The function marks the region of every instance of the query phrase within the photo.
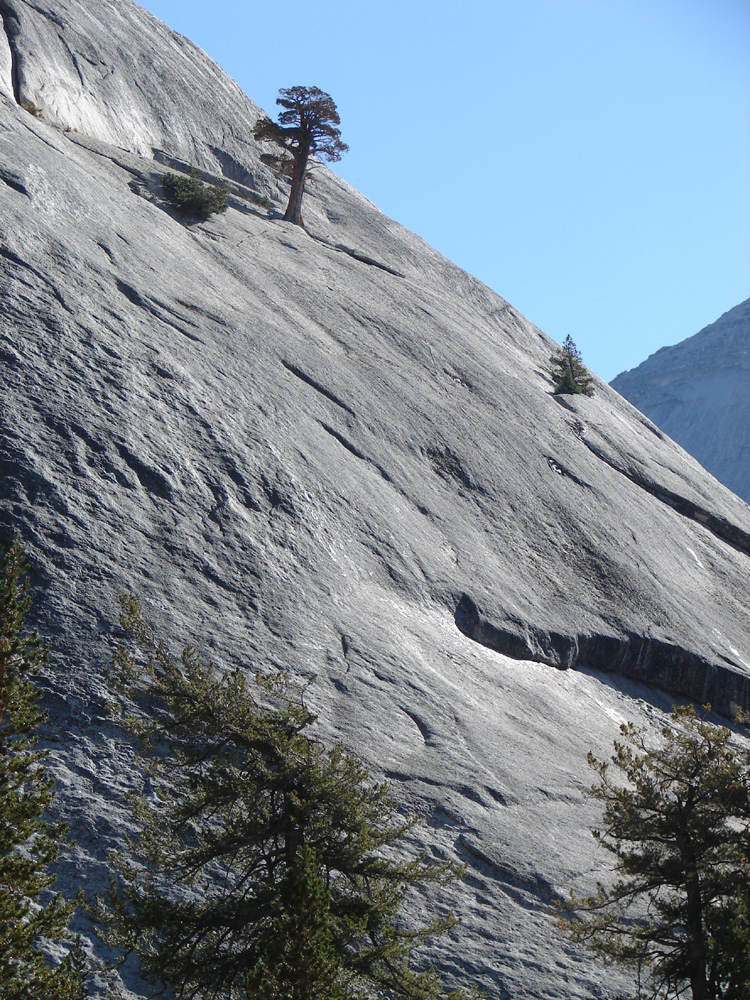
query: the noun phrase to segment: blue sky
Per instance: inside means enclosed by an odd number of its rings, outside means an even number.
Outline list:
[[[559,342],[571,334],[589,367],[608,380],[639,363],[660,347],[690,336],[750,295],[750,2],[746,0],[312,0],[287,0],[282,4],[227,0],[144,0],[147,9],[205,49],[272,116],[279,87],[311,84],[329,92],[337,103],[349,152],[334,169],[386,212],[490,286]]]

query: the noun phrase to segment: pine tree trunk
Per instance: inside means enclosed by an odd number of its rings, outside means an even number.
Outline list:
[[[304,228],[301,212],[301,208],[304,191],[309,152],[309,148],[302,147],[293,152],[294,160],[290,195],[288,204],[283,219]]]
[[[691,990],[693,1000],[709,1000],[710,995],[706,975],[706,951],[702,915],[699,878],[695,862],[692,858],[688,866],[686,919],[685,923],[689,953],[688,959]]]

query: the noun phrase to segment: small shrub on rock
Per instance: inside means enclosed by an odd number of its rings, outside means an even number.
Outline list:
[[[205,220],[214,214],[226,211],[230,191],[225,187],[209,185],[202,181],[197,170],[190,168],[188,175],[180,175],[172,173],[165,174],[162,179],[162,187],[167,201],[184,214]]]
[[[29,100],[22,100],[20,104],[21,108],[31,115],[37,118],[42,118],[42,112],[41,108]]]

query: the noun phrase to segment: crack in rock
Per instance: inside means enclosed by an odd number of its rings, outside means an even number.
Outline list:
[[[421,737],[426,745],[434,745],[436,735],[434,730],[424,718],[417,713],[400,705],[401,710],[414,724],[419,731]]]
[[[32,0],[23,0],[26,6],[38,13],[47,20],[62,28],[66,27],[64,21],[58,16],[52,12],[32,2]]]
[[[469,473],[464,467],[459,456],[446,445],[429,447],[423,452],[429,460],[435,472],[445,480],[454,482],[471,492],[487,496],[487,490],[482,486],[474,481]]]
[[[565,466],[550,456],[546,459],[551,470],[561,477],[568,478],[579,486],[591,489],[590,484],[585,483],[581,480]]]
[[[142,309],[161,322],[170,327],[191,341],[201,344],[205,343],[201,338],[194,334],[189,332],[179,325],[165,316],[162,310],[146,299],[132,286],[118,278],[114,278],[118,291],[132,303]],[[176,315],[167,305],[162,307]]]
[[[318,421],[321,427],[344,447],[348,451],[357,458],[372,466],[381,476],[387,483],[392,483],[392,478],[384,468],[361,452],[346,438],[323,421]],[[405,495],[402,490],[398,490],[400,494]]]
[[[639,488],[643,490],[684,517],[702,525],[718,538],[734,547],[738,551],[750,556],[750,534],[730,522],[725,518],[714,514],[684,497],[631,472],[625,470],[615,464],[589,441],[582,437],[582,441],[593,454],[611,468],[622,475]]]
[[[282,359],[281,362],[286,370],[352,416],[356,417],[356,412],[332,392],[323,386],[313,378],[308,375],[295,365]]]
[[[11,59],[11,81],[14,97],[17,104],[21,105],[19,64],[20,54],[15,40],[20,34],[19,16],[8,0],[0,0],[0,17],[8,42]]]
[[[26,196],[26,197],[30,197],[29,191],[26,188],[20,175],[14,173],[4,168],[0,168],[0,180],[9,187]]]
[[[116,443],[118,453],[127,466],[133,471],[144,490],[152,496],[169,501],[172,497],[172,487],[165,475],[157,469],[148,465],[132,452],[124,444]]]
[[[50,289],[55,299],[67,312],[72,314],[74,311],[67,304],[62,294],[54,284],[42,273],[6,247],[0,246],[0,257],[33,274],[36,278]]]
[[[549,881],[540,874],[524,875],[509,865],[496,861],[469,840],[464,834],[460,833],[456,840],[457,852],[468,865],[478,871],[485,877],[501,884],[502,889],[524,908],[547,912],[554,903],[563,901],[565,897],[560,894]]]
[[[370,460],[347,439],[324,422],[319,421],[320,425],[323,429],[343,446],[346,450],[357,458],[370,464]]]
[[[375,267],[400,278],[406,278],[405,274],[385,264],[358,251],[338,243],[334,244],[320,237],[308,233],[315,241],[330,248],[346,254],[352,258],[367,265]]]
[[[79,79],[82,89],[86,90],[86,83],[76,55],[66,40],[62,32],[58,32],[58,38],[67,52],[75,69]]]

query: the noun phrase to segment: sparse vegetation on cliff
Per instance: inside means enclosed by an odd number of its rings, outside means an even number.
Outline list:
[[[214,214],[226,211],[229,194],[227,187],[205,184],[196,169],[191,167],[187,175],[168,173],[163,176],[161,183],[167,201],[186,215],[205,220]]]
[[[342,154],[348,150],[348,146],[340,140],[340,118],[335,104],[330,96],[316,87],[296,86],[280,90],[276,103],[283,107],[276,124],[265,116],[256,123],[253,134],[256,139],[271,141],[284,150],[280,155],[264,154],[261,159],[282,174],[291,177],[291,189],[284,219],[304,228],[301,211],[302,202],[310,157],[314,155],[332,162],[340,160]]]
[[[21,108],[34,117],[38,118],[42,117],[42,109],[29,100],[22,100],[20,104]]]
[[[555,382],[553,391],[554,395],[565,394],[580,394],[593,395],[594,391],[593,384],[594,380],[581,360],[581,354],[571,337],[568,335],[558,353],[550,357],[549,361]]]

